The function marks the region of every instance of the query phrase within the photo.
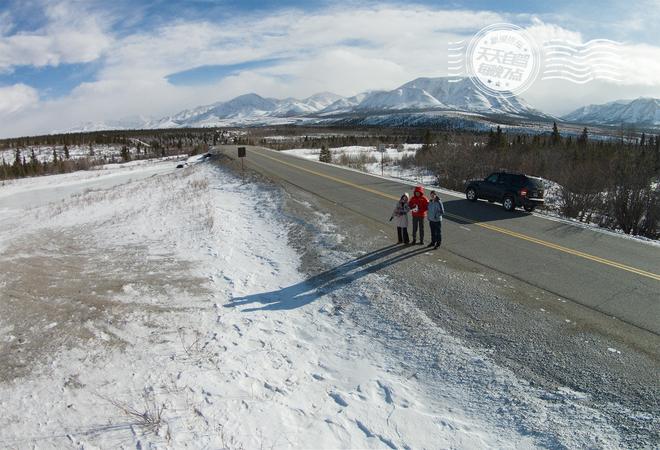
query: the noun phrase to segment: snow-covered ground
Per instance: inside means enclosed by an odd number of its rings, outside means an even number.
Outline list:
[[[88,145],[72,145],[68,147],[69,157],[72,159],[77,159],[89,157],[92,158],[121,159],[121,154],[122,146],[118,145],[93,145],[91,149]],[[53,162],[53,152],[55,152],[59,160],[65,159],[65,150],[63,145],[52,146],[48,145],[41,145],[19,149],[21,158],[26,160],[29,164],[31,160],[32,151],[34,151],[35,158],[42,163]],[[3,160],[8,164],[13,164],[16,158],[16,149],[9,149],[5,150],[0,150],[0,164]],[[130,154],[135,155],[137,151],[134,143],[128,146]],[[142,148],[144,150],[149,146],[145,144]]]
[[[220,167],[192,161],[189,167],[176,171],[172,162],[118,166],[116,178],[125,182],[111,185],[87,172],[31,179],[0,187],[0,290],[2,301],[23,296],[26,304],[36,305],[27,322],[21,314],[23,302],[0,305],[0,353],[31,370],[12,377],[0,367],[0,448],[442,448],[621,447],[619,436],[600,413],[584,405],[585,395],[562,388],[551,393],[534,387],[493,363],[486,353],[470,350],[440,329],[386,287],[382,275],[373,272],[332,288],[307,278],[299,271],[300,257],[287,241],[291,222],[282,211],[282,191],[271,186],[244,182]],[[373,303],[391,304],[399,314],[418,317],[427,343],[422,346],[401,340],[388,342],[383,336],[400,336],[394,324],[373,324],[373,329],[352,318],[351,308],[361,311],[355,316],[375,319]],[[317,244],[346,279],[361,269],[350,261],[359,256],[336,249],[342,236],[326,216],[318,213]],[[34,195],[31,209],[10,200],[25,193],[61,187],[76,185],[80,188],[52,203]],[[33,270],[36,263],[48,268],[48,274]],[[422,373],[410,368],[426,366]]]
[[[339,164],[343,154],[350,161],[357,162],[361,159],[367,161],[363,166],[363,170],[369,173],[397,178],[426,185],[433,185],[436,181],[432,173],[414,166],[409,168],[402,168],[399,163],[403,157],[413,157],[422,144],[404,144],[398,148],[387,146],[382,153],[374,146],[355,146],[335,147],[329,149],[333,156],[333,163]],[[318,161],[320,149],[310,148],[299,148],[301,149],[283,150],[284,152],[308,159]]]

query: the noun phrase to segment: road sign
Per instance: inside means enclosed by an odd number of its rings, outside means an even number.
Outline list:
[[[381,164],[381,176],[384,176],[384,154],[386,149],[385,144],[380,143],[379,145],[378,143],[378,150],[381,154],[380,158]]]
[[[246,147],[238,147],[238,157],[241,158],[246,157]]]

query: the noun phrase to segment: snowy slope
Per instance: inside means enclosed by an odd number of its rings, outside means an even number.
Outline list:
[[[300,100],[294,98],[278,99],[262,97],[254,93],[239,96],[231,100],[184,111],[171,117],[164,118],[160,123],[182,127],[211,126],[216,124],[261,122],[270,123],[271,118],[301,117],[321,110],[341,97],[331,93],[322,93]]]
[[[343,98],[342,96],[329,92],[321,92],[313,95],[303,100],[302,102],[307,105],[311,108],[316,112],[320,111],[326,108],[335,102]]]
[[[422,109],[443,108],[445,105],[424,90],[414,87],[403,86],[395,90],[383,92],[376,92],[368,95],[353,109],[357,111],[366,110],[390,110],[413,109]]]
[[[385,91],[371,91],[369,92],[361,93],[354,96],[339,99],[334,102],[319,112],[319,116],[325,116],[335,114],[346,113],[350,112],[362,102],[369,95]]]
[[[589,123],[603,125],[614,125],[625,123],[654,126],[660,126],[660,99],[640,97],[634,100],[620,100],[598,105],[589,105],[578,109],[562,117],[563,120],[581,123]]]
[[[508,97],[487,95],[476,88],[472,81],[466,78],[456,82],[450,82],[448,78],[419,78],[405,84],[400,88],[414,88],[423,90],[443,104],[448,108],[460,111],[499,114],[543,116],[541,112],[535,110],[519,97],[515,96]]]

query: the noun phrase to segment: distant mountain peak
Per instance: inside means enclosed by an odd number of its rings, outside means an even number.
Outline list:
[[[581,107],[562,117],[565,121],[589,124],[604,125],[634,124],[642,126],[660,126],[660,99],[649,97],[640,97],[630,100],[617,100],[602,104],[594,104]]]

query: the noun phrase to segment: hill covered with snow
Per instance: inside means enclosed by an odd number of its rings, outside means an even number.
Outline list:
[[[620,100],[598,105],[589,105],[580,108],[562,117],[566,121],[604,125],[632,124],[652,126],[660,126],[660,99],[641,97],[633,100]]]

